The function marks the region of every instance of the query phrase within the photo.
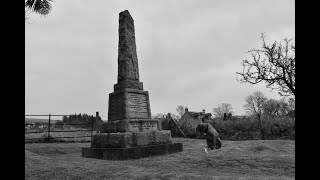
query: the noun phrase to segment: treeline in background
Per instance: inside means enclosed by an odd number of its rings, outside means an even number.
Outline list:
[[[181,105],[176,108],[178,115],[170,113],[166,114],[157,114],[152,117],[156,119],[161,119],[163,130],[171,130],[172,137],[179,137],[198,138],[195,129],[198,124],[204,122],[211,124],[217,131],[222,140],[256,140],[260,139],[264,140],[279,139],[286,139],[295,140],[295,99],[293,98],[277,100],[273,99],[268,99],[264,94],[259,91],[257,91],[245,98],[246,103],[243,107],[247,114],[242,116],[233,115],[232,106],[228,103],[223,103],[212,109],[213,115],[203,121],[201,116],[209,113],[204,114],[201,112],[184,112],[185,107]],[[197,117],[193,116],[186,116],[187,113],[193,114],[199,114]],[[183,123],[183,127],[181,121],[188,121]]]
[[[90,115],[83,113],[84,114],[78,113],[80,114],[73,114],[68,116],[64,116],[62,117],[62,121],[59,121],[55,124],[59,124],[63,125],[66,124],[70,124],[70,126],[74,126],[76,127],[89,129],[93,127],[93,129],[97,129],[95,128],[100,126],[99,125],[103,122],[100,116],[96,116]]]

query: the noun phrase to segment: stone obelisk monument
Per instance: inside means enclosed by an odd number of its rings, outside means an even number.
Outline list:
[[[91,144],[91,148],[82,148],[82,156],[86,157],[103,159],[116,160],[135,159],[176,152],[181,152],[183,148],[181,143],[173,143],[170,141],[171,135],[171,131],[162,129],[160,120],[151,119],[151,114],[149,96],[148,91],[143,91],[143,83],[139,81],[139,74],[138,61],[136,49],[134,21],[129,12],[126,10],[119,14],[119,27],[118,64],[118,73],[117,84],[114,85],[114,92],[109,94],[108,122],[102,124],[97,135],[92,136]]]

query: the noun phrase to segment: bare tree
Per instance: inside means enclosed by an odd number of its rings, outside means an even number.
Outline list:
[[[176,109],[177,112],[180,117],[182,117],[182,116],[185,112],[185,108],[181,105],[178,105]]]
[[[170,114],[170,117],[178,121],[180,118],[179,116],[173,113],[157,113],[158,114],[154,114],[150,117],[152,117],[152,119],[163,119],[167,118],[169,114]]]
[[[227,114],[229,113],[233,113],[231,104],[227,103],[224,103],[220,104],[217,108],[213,108],[213,112],[216,117],[223,118],[225,113]]]
[[[262,139],[265,139],[265,134],[264,132],[262,119],[263,109],[264,105],[267,100],[267,99],[262,92],[258,91],[257,91],[250,95],[245,99],[246,103],[244,106],[245,109],[248,114],[253,115],[257,118],[260,128],[260,130],[262,134]]]
[[[28,8],[25,8],[25,21],[27,22],[29,18],[30,14],[30,13]]]
[[[279,115],[282,116],[287,115],[290,110],[291,110],[290,107],[289,103],[284,100],[286,99],[282,99],[278,101],[280,106],[279,111]]]
[[[277,100],[273,99],[270,99],[266,101],[263,105],[264,116],[265,115],[273,118],[279,115],[280,108],[280,104]]]
[[[150,117],[152,117],[152,119],[165,119],[166,115],[165,113],[156,113],[158,114],[154,114]]]
[[[216,117],[223,118],[223,114],[224,114],[221,108],[217,107],[218,108],[213,108],[213,113],[215,116]]]
[[[276,118],[274,117],[282,116],[286,115],[289,111],[290,109],[289,105],[284,99],[278,100],[272,99],[270,99],[266,101],[263,106],[263,114],[269,117]]]
[[[26,0],[25,3],[25,7],[30,10],[36,13],[44,16],[49,14],[50,10],[51,10],[51,6],[52,0]],[[27,12],[26,14],[26,20],[27,18]]]
[[[283,40],[284,44],[276,41],[271,44],[266,44],[265,39],[265,34],[261,34],[261,38],[263,42],[262,49],[253,49],[249,51],[251,54],[254,62],[250,62],[246,59],[242,61],[243,71],[241,72],[237,72],[241,77],[240,82],[245,83],[256,84],[261,82],[265,82],[267,88],[276,89],[281,96],[287,96],[291,95],[295,96],[295,44],[291,41],[294,39],[288,39],[286,38]]]
[[[295,98],[291,98],[288,100],[289,108],[291,110],[295,110]]]
[[[181,117],[181,116],[178,115],[174,113],[170,113],[173,120],[174,119],[177,121],[179,121]]]

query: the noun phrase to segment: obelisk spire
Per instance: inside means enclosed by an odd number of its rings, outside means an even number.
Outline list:
[[[118,55],[118,83],[122,82],[123,81],[138,81],[139,83],[139,75],[138,60],[137,56],[136,47],[135,36],[134,21],[130,14],[128,10],[122,11],[124,12],[119,13],[119,28],[118,30],[119,34]]]

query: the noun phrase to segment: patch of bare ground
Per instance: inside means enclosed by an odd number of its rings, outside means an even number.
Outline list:
[[[199,180],[206,179],[218,179],[222,180],[237,179],[285,179],[294,179],[295,173],[295,141],[285,140],[276,140],[234,141],[223,141],[222,149],[210,151],[207,155],[204,151],[206,144],[205,140],[201,139],[195,139],[173,138],[172,142],[179,142],[183,143],[184,148],[183,152],[134,160],[116,161],[94,159],[81,157],[81,147],[90,147],[90,143],[49,143],[45,144],[39,143],[29,144],[25,144],[25,179],[127,179],[195,179]]]

